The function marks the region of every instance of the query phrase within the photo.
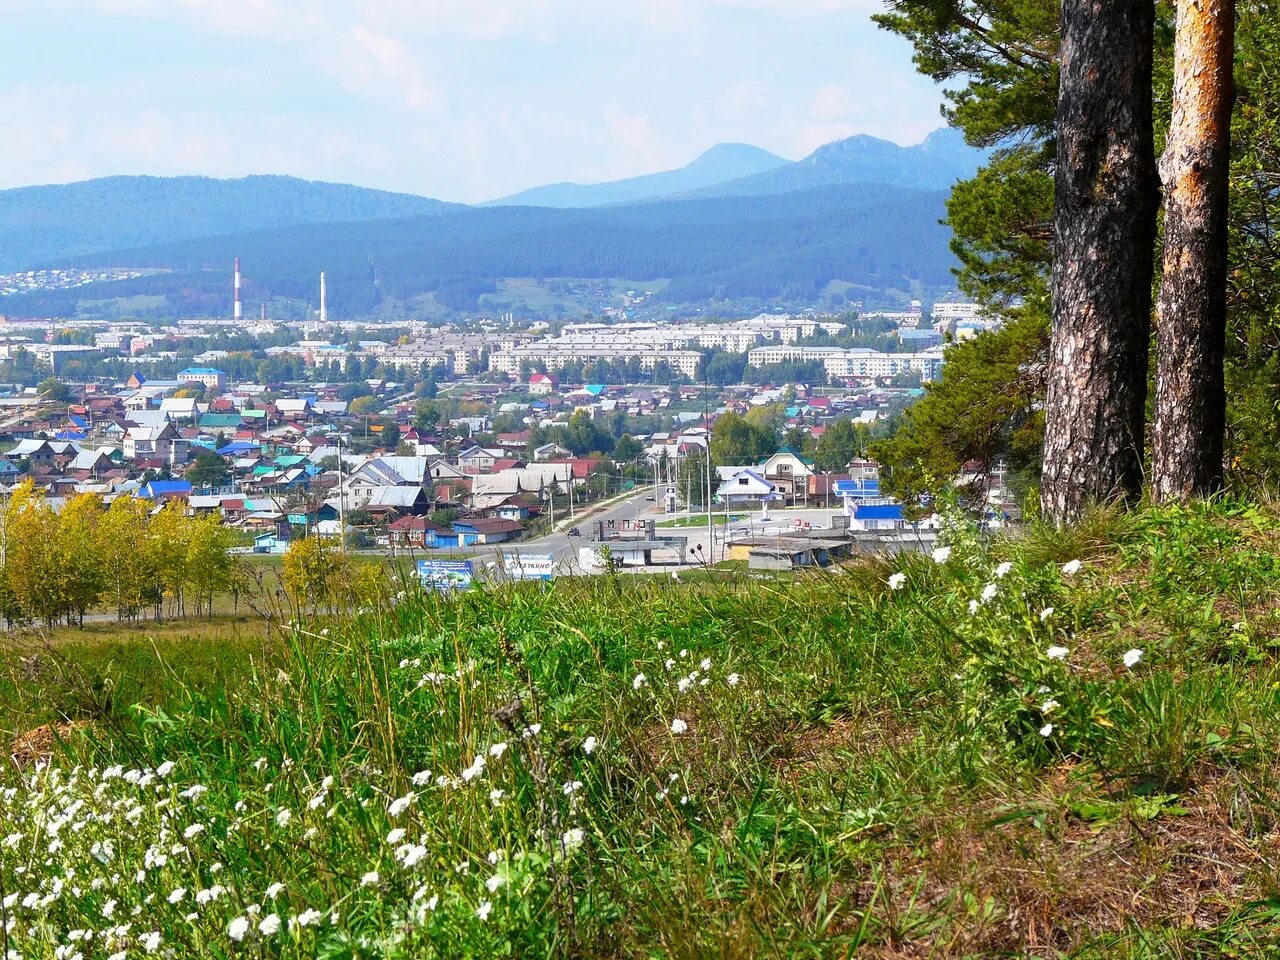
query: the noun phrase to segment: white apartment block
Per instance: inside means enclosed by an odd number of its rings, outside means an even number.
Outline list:
[[[600,359],[619,364],[636,358],[643,370],[651,370],[664,361],[682,375],[693,378],[696,374],[702,355],[697,351],[619,346],[616,340],[608,343],[596,343],[593,338],[583,338],[590,342],[580,342],[578,338],[549,340],[490,355],[489,370],[519,376],[522,364],[532,366],[543,364],[549,373],[562,369],[567,363],[576,362],[587,365]]]
[[[935,321],[945,320],[950,321],[975,319],[984,317],[984,311],[979,304],[967,302],[938,302],[933,304],[930,312]]]
[[[943,349],[939,348],[917,353],[885,353],[865,348],[850,348],[801,347],[780,345],[756,348],[748,352],[748,361],[751,367],[777,363],[822,361],[827,377],[846,378],[886,378],[908,373],[918,373],[924,383],[934,380],[940,375],[943,359]]]

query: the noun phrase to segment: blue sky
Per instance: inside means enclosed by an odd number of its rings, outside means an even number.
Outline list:
[[[273,0],[0,0],[0,188],[127,173],[237,175],[278,172],[471,202],[499,197],[533,185],[562,180],[595,182],[680,166],[717,141],[749,142],[796,160],[823,143],[862,132],[912,144],[940,125],[938,89],[911,69],[909,46],[870,24],[874,0]]]

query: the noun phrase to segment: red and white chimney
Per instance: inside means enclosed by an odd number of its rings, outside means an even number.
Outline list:
[[[241,276],[240,257],[236,257],[234,263],[234,297],[233,318],[236,322],[242,320]]]

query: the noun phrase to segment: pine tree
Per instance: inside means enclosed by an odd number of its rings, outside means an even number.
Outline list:
[[[1060,87],[1056,123],[1054,258],[1052,277],[1053,317],[1047,387],[1041,505],[1047,518],[1060,525],[1076,520],[1091,502],[1136,498],[1141,493],[1152,269],[1158,198],[1154,151],[1152,80],[1154,5],[1148,0],[1114,0],[1100,5],[1083,0],[1064,0],[1061,10],[1062,36]]]
[[[1233,68],[1235,0],[1178,0],[1174,66],[1173,113],[1160,170],[1165,190],[1163,271],[1158,304],[1156,405],[1152,437],[1152,487],[1158,499],[1170,499],[1210,494],[1222,487],[1226,397],[1223,369],[1227,319],[1228,221],[1231,114],[1234,100]]]

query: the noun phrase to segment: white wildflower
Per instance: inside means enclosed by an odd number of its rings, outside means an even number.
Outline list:
[[[1065,660],[1069,652],[1068,648],[1061,646],[1054,645],[1049,647],[1045,654],[1049,659],[1058,660]]]
[[[281,924],[280,917],[275,913],[271,913],[264,917],[259,924],[258,928],[261,935],[265,937],[269,937],[273,936],[279,931]]]
[[[685,733],[688,729],[688,724],[682,719],[676,718],[672,721],[670,729],[672,733],[679,734]]]
[[[596,736],[589,736],[582,742],[582,749],[586,754],[590,755],[596,750],[598,743]]]
[[[477,917],[482,921],[486,921],[488,918],[492,910],[492,903],[486,899],[479,906],[475,912]]]
[[[1005,561],[998,565],[995,570],[995,575],[998,579],[1003,578],[1009,574],[1012,569],[1012,562]]]
[[[632,682],[633,690],[637,691],[647,684],[647,678],[644,673],[639,673],[634,678]]]
[[[952,552],[952,548],[948,546],[935,548],[932,552],[932,558],[934,563],[939,564],[943,564],[947,562],[951,556]]]
[[[1132,648],[1125,653],[1123,657],[1123,663],[1126,668],[1132,668],[1142,659],[1143,651],[1137,648]]]
[[[891,575],[888,579],[888,585],[891,590],[899,590],[905,585],[906,577],[905,573],[898,572]]]
[[[1051,723],[1047,723],[1039,730],[1039,734],[1043,737],[1049,737],[1054,731],[1054,725]]]
[[[1062,567],[1062,573],[1069,576],[1073,575],[1079,572],[1082,566],[1081,561],[1077,559],[1065,563]]]
[[[1051,617],[1052,617],[1055,611],[1055,607],[1046,607],[1040,611],[1039,616],[1040,621],[1043,622],[1047,621]]]

